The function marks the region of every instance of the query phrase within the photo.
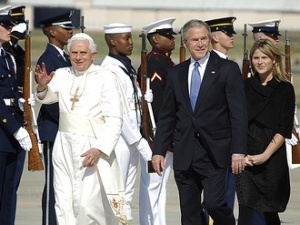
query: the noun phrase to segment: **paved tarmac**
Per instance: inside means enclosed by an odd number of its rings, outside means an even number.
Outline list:
[[[41,198],[44,181],[44,171],[29,172],[27,169],[27,162],[26,160],[24,170],[18,193],[18,197],[16,221],[15,225],[41,225]],[[290,170],[291,180],[291,197],[287,208],[285,212],[280,214],[280,216],[283,225],[300,225],[300,168]],[[167,194],[167,204],[166,208],[167,214],[167,225],[180,225],[180,214],[178,196],[177,188],[172,173],[167,186],[168,191]],[[138,178],[133,202],[133,212],[134,220],[132,225],[139,225],[138,218],[138,185],[139,180]],[[235,207],[235,214],[237,217],[237,207]]]

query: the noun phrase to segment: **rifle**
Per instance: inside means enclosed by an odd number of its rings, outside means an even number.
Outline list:
[[[81,16],[80,25],[81,34],[82,32],[83,34],[86,27],[84,25],[84,16]]]
[[[141,84],[142,100],[142,123],[141,127],[142,133],[144,137],[147,141],[152,150],[153,148],[153,141],[151,137],[151,131],[150,120],[151,122],[153,135],[155,135],[155,131],[156,127],[154,119],[154,117],[151,104],[146,101],[144,97],[145,92],[150,89],[150,79],[147,74],[147,59],[146,40],[146,36],[144,32],[139,36],[142,38],[141,63]]]
[[[180,31],[181,35],[181,39],[180,52],[180,56],[179,61],[180,63],[184,61],[185,61],[186,53],[186,52],[183,42],[183,34],[182,27]]]
[[[248,58],[248,51],[246,47],[246,40],[248,35],[247,34],[247,24],[244,24],[244,33],[242,34],[244,37],[244,51],[243,56],[242,73],[244,79],[245,79],[249,77],[251,77],[251,71],[250,60]]]
[[[25,38],[25,63],[24,80],[23,93],[23,97],[26,101],[24,105],[24,122],[25,128],[29,134],[32,143],[32,147],[30,151],[28,153],[28,171],[42,170],[44,169],[43,165],[39,151],[39,142],[37,137],[33,130],[32,121],[32,114],[34,110],[31,106],[27,101],[28,99],[33,96],[31,88],[32,88],[32,75],[31,64],[30,37],[30,33],[28,29],[28,21],[27,24],[27,30]]]
[[[141,63],[141,83],[142,101],[142,123],[141,128],[143,137],[146,139],[151,149],[153,149],[154,145],[153,139],[151,137],[151,133],[150,122],[151,120],[153,138],[155,136],[156,126],[152,109],[151,103],[149,103],[145,100],[144,95],[146,92],[150,87],[150,79],[147,74],[147,59],[146,40],[146,36],[144,32],[139,36],[142,38]],[[148,173],[152,173],[155,172],[151,161],[147,161],[148,167]]]
[[[297,139],[297,144],[293,146],[292,147],[292,163],[295,164],[300,164],[300,150],[299,135],[296,130],[295,127],[299,127],[298,119],[297,118],[296,114],[295,112],[294,121],[294,126],[292,132],[292,133]],[[285,34],[286,43],[285,48],[285,66],[286,74],[291,83],[293,83],[291,68],[290,48],[290,41],[288,37],[288,32],[286,29]],[[297,107],[297,106],[298,105],[294,106]]]

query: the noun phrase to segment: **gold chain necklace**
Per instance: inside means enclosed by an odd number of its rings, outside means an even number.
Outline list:
[[[74,70],[72,67],[71,72],[74,76],[73,77],[72,85],[70,91],[70,97],[71,95],[70,101],[72,102],[71,109],[72,110],[74,109],[75,105],[75,103],[79,101],[79,99],[82,95],[85,89],[86,85],[87,78],[89,74],[89,72],[88,71],[81,74]],[[85,77],[84,77],[84,81],[83,86],[81,92],[79,92],[81,86],[82,80],[82,78],[78,83],[78,85],[73,95],[73,93],[72,93],[74,86],[75,82],[75,78],[80,76],[84,76],[85,73],[86,73]]]

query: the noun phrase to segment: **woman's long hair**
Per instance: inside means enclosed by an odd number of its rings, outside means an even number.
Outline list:
[[[255,41],[250,51],[251,66],[253,71],[253,74],[257,72],[254,68],[252,64],[252,58],[255,51],[255,50],[259,50],[264,54],[268,56],[271,60],[275,61],[273,68],[273,72],[272,73],[274,78],[278,81],[282,81],[289,82],[288,76],[284,70],[283,65],[283,60],[284,54],[280,52],[278,48],[269,40],[265,39],[261,39],[256,41]]]

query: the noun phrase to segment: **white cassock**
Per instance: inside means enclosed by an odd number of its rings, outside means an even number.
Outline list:
[[[123,119],[122,130],[121,135],[118,141],[115,149],[116,157],[118,161],[121,168],[125,189],[126,208],[129,218],[127,219],[132,220],[132,201],[134,192],[134,188],[137,174],[137,170],[139,162],[139,152],[133,143],[137,143],[142,137],[140,131],[140,112],[137,105],[136,105],[133,85],[128,73],[124,72],[126,71],[128,72],[125,66],[118,60],[110,56],[106,56],[104,60],[101,65],[105,68],[108,68],[114,71],[117,75],[123,88],[124,93],[126,97],[127,103],[129,106],[129,111],[123,114]]]
[[[44,100],[39,100],[44,104],[50,104],[58,101],[60,114],[59,127],[53,150],[54,180],[54,185],[56,204],[55,206],[58,224],[61,225],[83,225],[87,224],[100,225],[115,225],[119,224],[118,220],[127,222],[127,218],[124,206],[124,188],[120,171],[117,161],[115,157],[114,148],[120,135],[122,123],[122,105],[117,80],[115,74],[101,67],[92,64],[89,69],[82,74],[76,74],[71,67],[63,68],[56,70],[55,75],[44,92],[37,94],[37,98],[45,94]],[[82,167],[83,158],[79,156],[91,148],[96,148],[102,151],[101,156],[96,166],[90,167]]]

